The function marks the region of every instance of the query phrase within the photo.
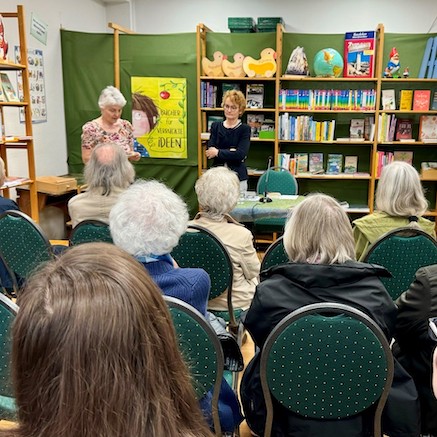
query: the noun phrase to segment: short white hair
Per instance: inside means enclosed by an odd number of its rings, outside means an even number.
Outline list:
[[[126,105],[126,100],[123,95],[118,89],[113,86],[108,86],[103,89],[99,97],[98,102],[99,108],[102,109],[109,106],[118,106],[122,108]]]
[[[285,228],[283,240],[286,252],[290,260],[294,262],[330,264],[340,264],[355,259],[354,241],[352,227],[346,212],[333,197],[323,194],[310,194],[290,212]]]
[[[213,219],[220,220],[223,216],[231,211],[236,205],[240,196],[240,185],[238,177],[236,173],[223,166],[208,169],[196,182],[195,188],[200,208],[207,215]]]
[[[375,197],[375,202],[376,210],[385,212],[391,216],[407,217],[412,216],[422,216],[428,208],[428,203],[425,197],[418,172],[412,165],[402,161],[394,161],[383,168],[377,187]]]
[[[120,196],[110,212],[109,219],[111,235],[115,244],[134,256],[162,255],[170,253],[177,244],[181,236],[187,229],[189,216],[186,204],[181,197],[164,184],[155,180],[138,180],[124,192]]]

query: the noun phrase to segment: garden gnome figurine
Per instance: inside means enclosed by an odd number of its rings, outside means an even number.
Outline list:
[[[390,59],[384,72],[384,77],[392,78],[396,78],[400,77],[400,64],[399,55],[397,50],[394,46],[390,53]]]

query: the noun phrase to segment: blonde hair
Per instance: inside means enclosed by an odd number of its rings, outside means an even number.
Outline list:
[[[413,166],[403,161],[394,161],[383,168],[377,187],[375,197],[375,202],[376,210],[385,212],[391,216],[398,217],[422,216],[428,208],[428,203],[425,197],[423,188],[421,184],[419,174]],[[418,226],[417,222],[411,222],[411,226]]]
[[[200,208],[206,215],[215,220],[220,220],[236,206],[240,195],[240,183],[236,173],[223,166],[208,169],[196,182],[195,188]]]
[[[355,260],[353,231],[350,222],[346,213],[336,200],[330,196],[322,194],[311,194],[304,200],[292,209],[286,223],[284,235],[284,246],[290,260],[294,262],[333,264],[340,264],[350,260]]]
[[[229,90],[224,93],[222,101],[222,107],[224,107],[226,99],[230,99],[230,101],[238,107],[239,111],[239,115],[243,114],[246,108],[246,100],[244,95],[241,91],[237,90]]]

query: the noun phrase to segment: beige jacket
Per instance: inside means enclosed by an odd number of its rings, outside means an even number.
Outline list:
[[[221,221],[216,221],[209,218],[200,211],[191,223],[206,228],[221,240],[226,247],[230,255],[233,265],[234,272],[233,281],[232,300],[234,308],[241,308],[245,310],[249,308],[258,282],[258,277],[260,269],[260,262],[253,244],[253,237],[251,232],[241,224],[237,222],[227,214]],[[225,293],[214,299],[209,301],[208,308],[214,310],[227,310],[227,297]]]
[[[95,191],[89,192],[87,191],[79,194],[71,198],[68,203],[68,209],[73,228],[80,222],[84,220],[91,219],[100,220],[106,223],[109,223],[109,214],[111,209],[118,199],[120,194],[125,191],[125,188],[114,188],[108,196],[104,196]]]

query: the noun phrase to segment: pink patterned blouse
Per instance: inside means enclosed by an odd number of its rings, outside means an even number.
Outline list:
[[[82,148],[91,150],[99,143],[111,142],[119,145],[126,151],[127,155],[133,151],[133,129],[131,123],[126,120],[120,119],[121,126],[118,132],[108,133],[94,120],[88,122],[83,125],[81,138],[82,142]]]

